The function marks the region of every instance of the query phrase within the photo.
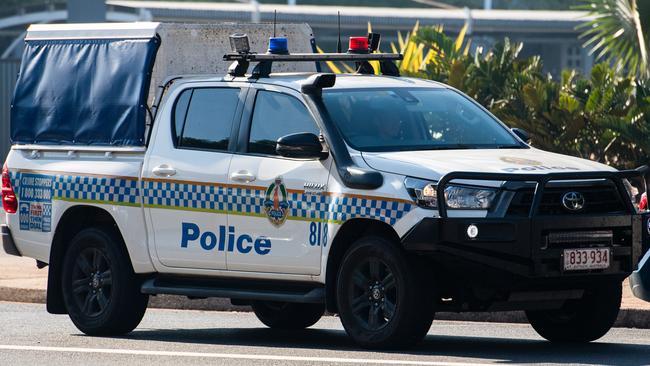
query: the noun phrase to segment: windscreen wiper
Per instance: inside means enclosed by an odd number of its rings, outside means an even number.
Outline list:
[[[478,147],[474,146],[465,144],[456,144],[452,145],[448,145],[434,146],[427,147],[427,149],[432,150],[441,150],[470,149],[475,149]]]
[[[518,149],[527,148],[524,146],[520,145],[516,144],[518,145],[500,145],[496,146],[496,149]]]

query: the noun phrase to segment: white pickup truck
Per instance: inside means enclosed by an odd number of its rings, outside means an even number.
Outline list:
[[[49,265],[47,308],[50,313],[67,314],[82,332],[93,335],[124,334],[136,328],[144,314],[150,294],[176,294],[192,298],[225,297],[237,304],[250,304],[261,321],[272,328],[298,329],[314,325],[326,310],[339,314],[346,332],[360,345],[372,348],[399,347],[420,341],[427,332],[436,312],[524,310],[535,330],[550,341],[592,341],[604,335],[614,323],[620,307],[622,281],[634,271],[642,252],[642,235],[647,223],[634,202],[637,193],[629,182],[646,170],[619,171],[595,162],[538,150],[528,145],[525,131],[510,129],[463,93],[439,83],[400,76],[393,62],[401,55],[374,53],[379,36],[354,38],[347,54],[288,54],[286,38],[273,38],[267,54],[250,53],[245,35],[232,36],[233,52],[223,57],[233,63],[227,75],[176,76],[165,81],[151,109],[146,107],[148,80],[160,40],[152,31],[105,38],[76,25],[76,40],[58,33],[47,39],[28,39],[12,111],[12,147],[2,171],[2,200],[8,224],[2,228],[5,251],[36,259],[40,265]],[[341,59],[358,65],[356,74],[272,73],[273,62],[312,62]],[[249,75],[249,62],[257,65]]]

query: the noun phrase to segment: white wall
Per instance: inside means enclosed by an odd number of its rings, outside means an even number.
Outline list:
[[[249,36],[251,51],[259,53],[265,53],[268,47],[268,38],[273,35],[273,24],[236,24],[232,23],[210,24],[193,24],[161,23],[156,32],[161,36],[161,46],[158,52],[153,72],[150,94],[150,102],[153,98],[157,87],[167,76],[187,74],[226,74],[230,62],[226,62],[222,60],[224,54],[230,52],[229,35],[236,33],[244,33]],[[276,36],[287,36],[289,40],[289,52],[294,53],[312,53],[311,45],[312,29],[306,24],[276,24]],[[273,68],[273,72],[284,71],[296,72],[315,71],[315,63],[294,63],[290,64],[276,63]]]

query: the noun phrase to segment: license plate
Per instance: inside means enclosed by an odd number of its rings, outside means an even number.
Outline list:
[[[583,249],[564,249],[564,270],[580,270],[603,269],[609,268],[611,254],[609,248],[587,248]]]

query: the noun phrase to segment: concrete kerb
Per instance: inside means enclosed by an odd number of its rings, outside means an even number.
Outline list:
[[[157,308],[187,310],[226,311],[251,311],[250,306],[233,306],[228,299],[213,298],[205,299],[188,299],[182,296],[166,295],[150,296],[149,308]],[[509,312],[477,313],[436,313],[436,320],[451,320],[485,322],[518,323],[527,323],[525,315],[522,311],[513,311]],[[0,287],[0,301],[5,301],[35,303],[45,303],[45,290],[35,289],[26,289],[6,287]],[[623,308],[620,312],[615,326],[621,327],[650,329],[650,309],[639,309]]]

